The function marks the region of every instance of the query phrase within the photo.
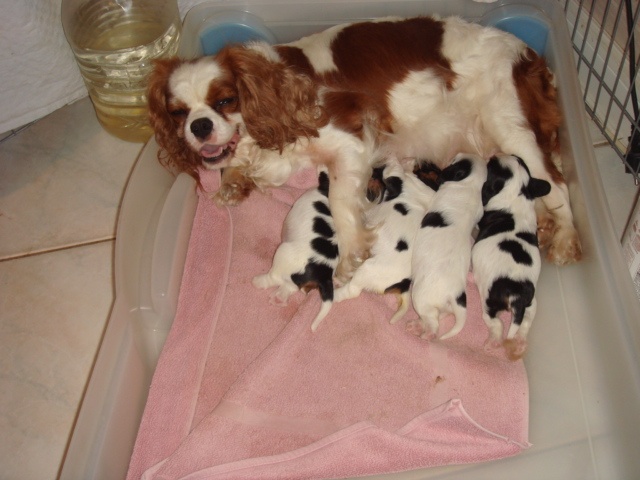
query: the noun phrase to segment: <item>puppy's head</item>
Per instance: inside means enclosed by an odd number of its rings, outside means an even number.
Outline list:
[[[521,195],[530,200],[547,195],[551,188],[549,182],[531,177],[530,172],[523,160],[516,156],[508,155],[493,156],[487,164],[487,179],[482,188],[482,200],[484,206],[493,198],[499,195],[506,199],[514,199]]]
[[[242,135],[250,135],[260,148],[282,150],[284,146],[302,136],[317,136],[317,129],[326,122],[318,104],[315,86],[310,78],[292,71],[281,62],[275,50],[265,44],[250,44],[245,46],[227,47],[215,56],[189,61],[174,59],[157,61],[149,80],[148,93],[150,120],[166,162],[197,176],[197,169],[201,166],[212,169],[222,168],[231,165],[236,146]]]
[[[442,181],[440,177],[442,172],[442,170],[434,163],[425,160],[418,163],[414,168],[413,172],[422,182],[433,190],[437,191]]]

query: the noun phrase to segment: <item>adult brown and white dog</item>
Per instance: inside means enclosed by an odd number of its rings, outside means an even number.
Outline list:
[[[327,166],[332,184],[329,201],[333,213],[340,256],[336,277],[346,280],[367,255],[375,238],[362,222],[366,187],[374,163],[381,158],[427,159],[444,168],[458,152],[472,152],[487,158],[499,151],[515,155],[525,160],[533,176],[550,181],[552,188],[539,215],[540,244],[548,247],[548,258],[559,265],[579,260],[582,251],[573,222],[567,187],[559,168],[558,130],[561,120],[553,77],[544,60],[513,35],[456,18],[424,18],[388,18],[336,26],[291,43],[274,46],[263,43],[229,46],[213,56],[187,61],[172,59],[157,62],[149,84],[150,116],[162,160],[197,177],[199,168],[224,169],[222,186],[215,199],[221,204],[237,204],[255,187],[280,186],[299,168],[321,164]]]

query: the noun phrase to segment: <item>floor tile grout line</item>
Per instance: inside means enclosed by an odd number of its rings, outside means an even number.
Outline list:
[[[115,236],[107,237],[106,238],[66,245],[59,247],[55,247],[34,251],[10,255],[0,258],[0,263],[8,261],[26,258],[43,255],[45,254],[59,252],[75,248],[96,245],[113,241],[115,240]]]
[[[34,121],[4,133],[5,136],[0,136],[0,144],[16,136],[21,132],[37,122],[37,121],[38,120]]]

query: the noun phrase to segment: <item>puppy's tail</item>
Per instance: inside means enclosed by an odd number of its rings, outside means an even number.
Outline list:
[[[312,332],[316,331],[319,325],[329,312],[331,310],[334,298],[334,293],[333,282],[332,278],[328,278],[318,284],[318,288],[322,302],[321,308],[313,322],[311,328]]]
[[[512,322],[509,328],[507,335],[507,339],[513,339],[516,335],[522,325],[525,314],[525,307],[522,301],[515,302],[512,300],[511,304]]]
[[[449,338],[451,338],[458,334],[463,328],[465,323],[464,319],[460,320],[456,317],[455,323],[453,327],[446,333],[441,336],[440,335],[440,340],[445,340]]]
[[[320,310],[314,320],[311,326],[312,332],[315,332],[322,321],[327,315],[331,309],[333,302],[332,300],[326,300],[322,302]]]
[[[445,340],[451,338],[459,333],[463,328],[466,322],[466,293],[464,292],[455,299],[455,303],[451,306],[455,317],[455,322],[453,327],[446,333],[440,336],[440,340]]]
[[[409,291],[405,291],[405,292],[397,294],[398,304],[398,309],[394,314],[389,321],[391,324],[395,324],[399,319],[403,317],[408,310],[410,302],[410,295]]]

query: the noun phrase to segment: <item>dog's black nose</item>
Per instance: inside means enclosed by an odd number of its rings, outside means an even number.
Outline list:
[[[205,140],[213,130],[213,122],[208,118],[204,117],[195,120],[191,123],[190,128],[191,132],[200,140]]]

